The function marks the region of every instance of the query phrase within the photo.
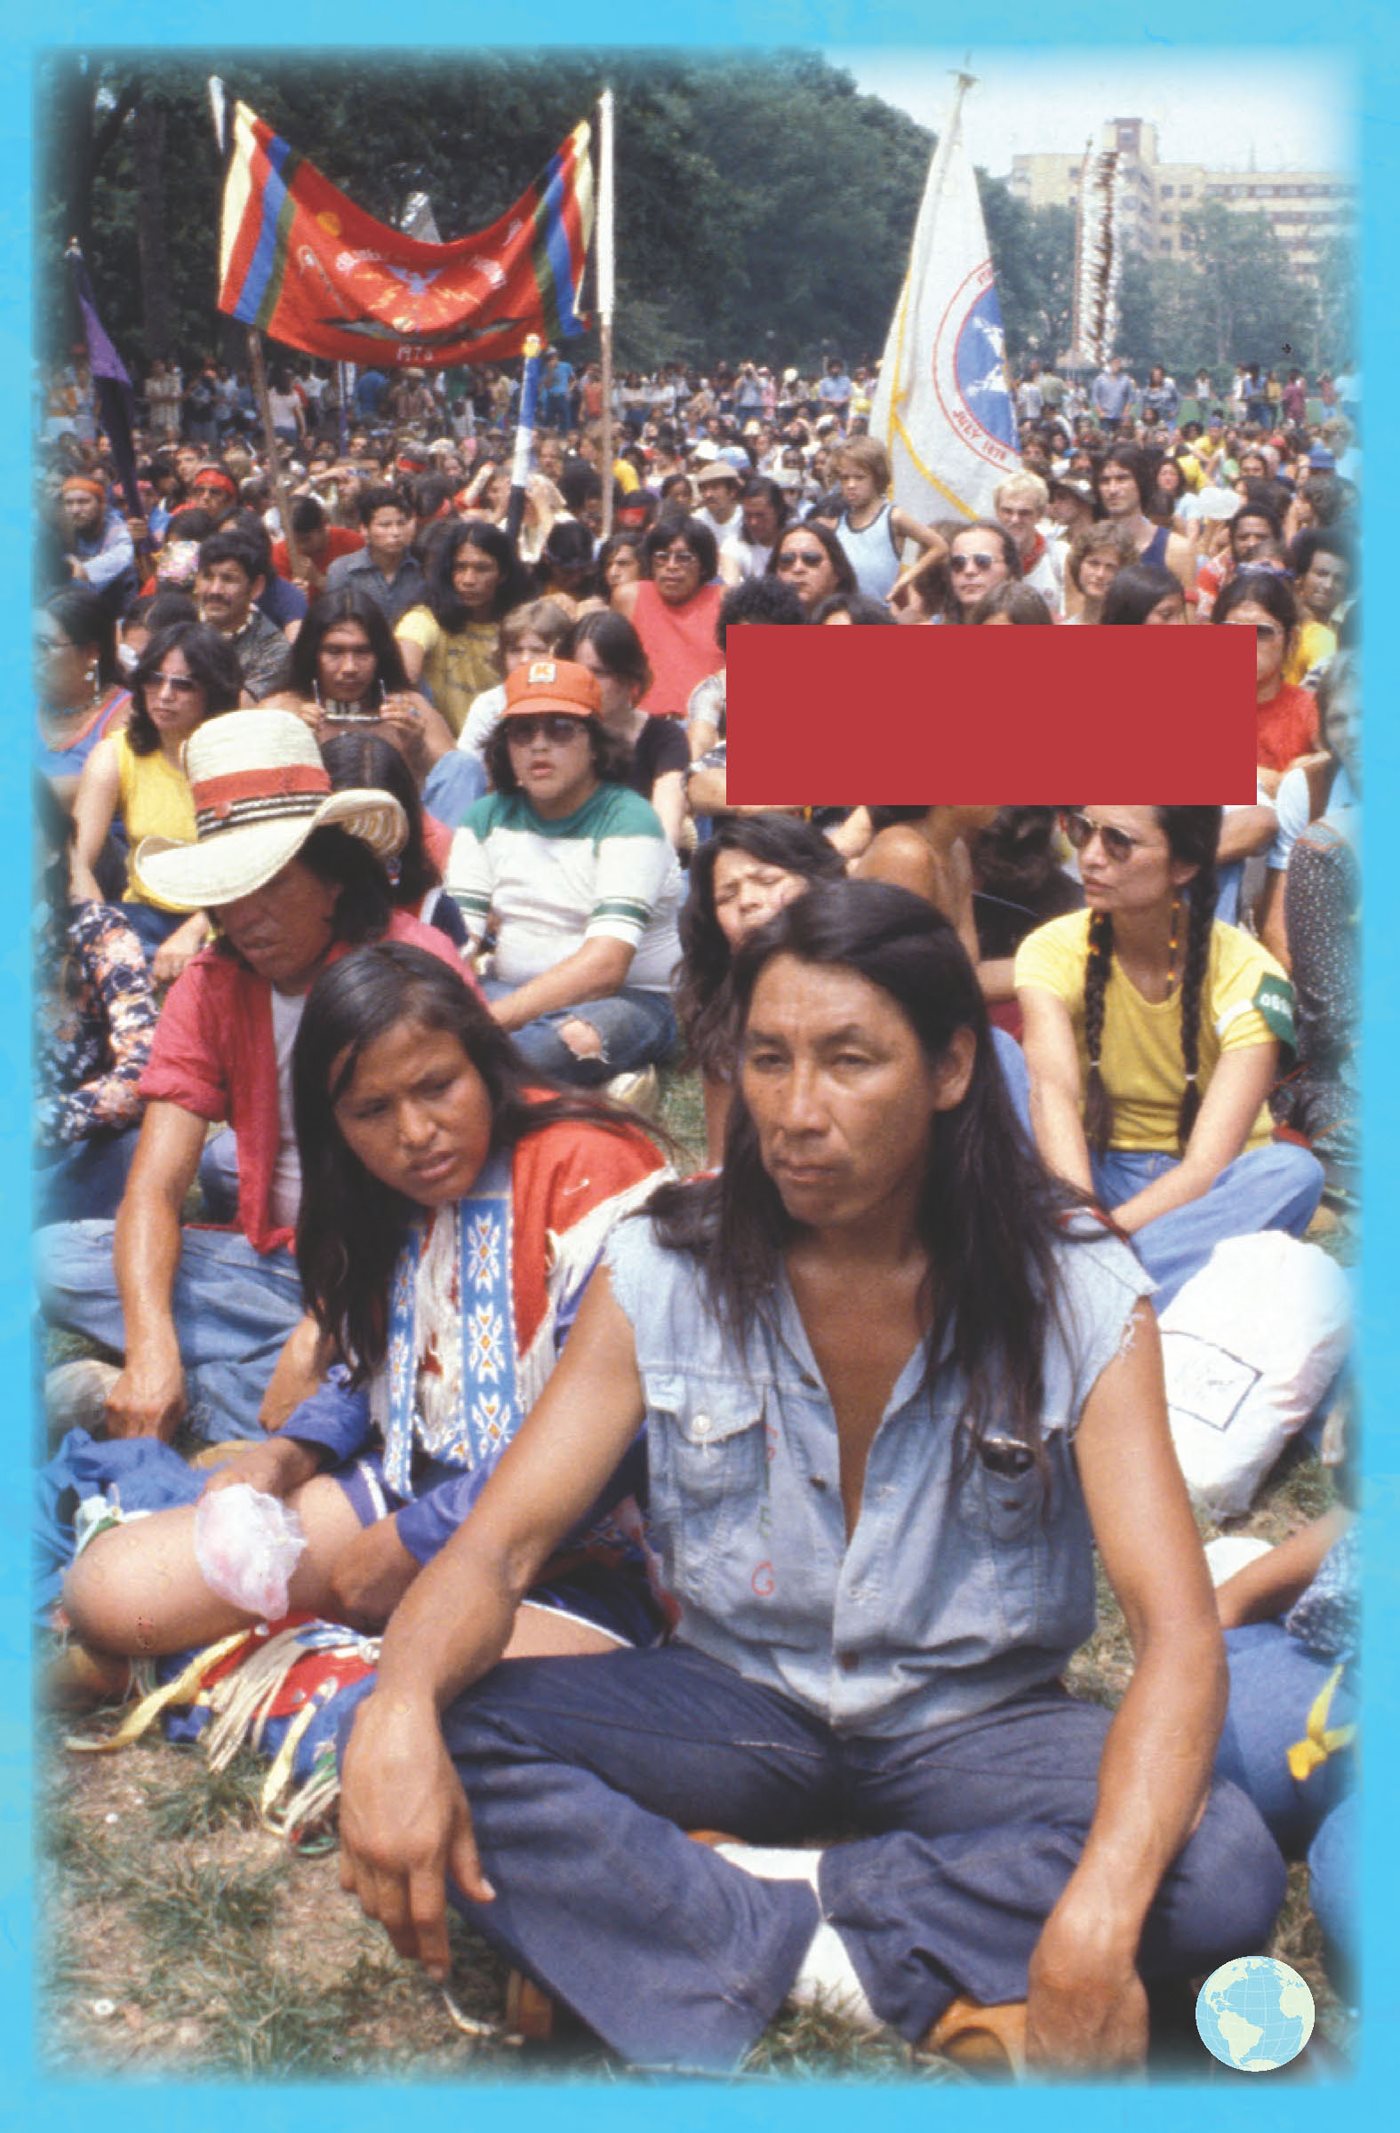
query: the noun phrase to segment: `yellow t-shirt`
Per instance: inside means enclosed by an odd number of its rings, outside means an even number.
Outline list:
[[[419,605],[409,610],[396,625],[395,636],[418,644],[425,654],[421,680],[437,710],[442,714],[455,737],[459,735],[475,696],[502,681],[497,622],[471,622],[452,634],[444,631],[428,607]]]
[[[1330,627],[1310,618],[1300,626],[1295,637],[1294,645],[1283,670],[1283,682],[1289,686],[1300,685],[1313,667],[1331,659],[1337,648],[1336,634]]]
[[[160,836],[183,842],[194,842],[196,834],[194,807],[189,785],[183,773],[171,765],[159,748],[147,756],[134,754],[125,729],[115,736],[119,781],[119,811],[132,854],[146,836]],[[124,899],[171,911],[182,908],[149,894],[139,885],[129,863]]]
[[[1180,988],[1162,1003],[1148,1003],[1114,963],[1106,986],[1100,1072],[1114,1105],[1111,1147],[1176,1153],[1178,1111],[1185,1084],[1181,1045]],[[1221,1053],[1279,1040],[1291,1044],[1293,990],[1280,965],[1251,935],[1218,920],[1214,926],[1201,1006],[1199,1049],[1200,1090],[1204,1096]],[[1048,990],[1065,1004],[1074,1027],[1082,1082],[1089,1072],[1083,1013],[1090,912],[1080,911],[1047,923],[1025,937],[1015,959],[1015,986]],[[1265,1105],[1254,1122],[1246,1145],[1252,1149],[1270,1140],[1273,1122]]]

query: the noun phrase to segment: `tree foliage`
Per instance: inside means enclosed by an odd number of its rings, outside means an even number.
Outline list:
[[[72,337],[60,254],[70,234],[83,242],[107,327],[137,376],[155,354],[243,359],[243,331],[215,311],[220,175],[206,88],[210,69],[373,216],[397,222],[414,192],[427,192],[444,239],[488,225],[521,192],[608,82],[615,91],[617,135],[617,364],[649,368],[668,356],[710,363],[722,356],[813,366],[833,350],[854,361],[879,355],[897,298],[934,142],[927,131],[815,54],[451,53],[394,61],[377,54],[190,55],[54,53],[39,70],[39,127],[46,173],[36,280],[41,344],[52,353]],[[1319,292],[1297,285],[1266,219],[1210,205],[1186,225],[1196,247],[1189,262],[1130,262],[1123,286],[1123,348],[1135,362],[1162,360],[1178,371],[1248,359],[1339,361],[1349,338],[1349,262],[1335,246]],[[1068,345],[1072,290],[1073,212],[1025,207],[1002,180],[978,176],[1011,360],[1054,357]]]

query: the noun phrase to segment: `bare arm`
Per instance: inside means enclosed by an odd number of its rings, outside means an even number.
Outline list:
[[[917,544],[924,556],[936,561],[947,555],[949,547],[941,535],[896,506],[891,511],[891,526],[896,541],[901,544],[911,541]]]
[[[1042,986],[1022,986],[1016,993],[1024,1015],[1022,1043],[1030,1078],[1030,1113],[1035,1142],[1044,1161],[1056,1174],[1087,1191],[1093,1192],[1092,1166],[1083,1124],[1083,1097],[1077,1046],[1069,1011],[1059,997]]]
[[[1270,1040],[1221,1055],[1211,1079],[1181,1161],[1115,1209],[1115,1222],[1130,1234],[1162,1215],[1203,1195],[1228,1164],[1242,1153],[1255,1120],[1277,1075],[1277,1044]]]
[[[1146,1997],[1134,1964],[1143,1925],[1163,1876],[1200,1820],[1228,1693],[1223,1648],[1206,1566],[1168,1428],[1159,1338],[1150,1305],[1137,1304],[1132,1342],[1102,1373],[1086,1403],[1076,1442],[1077,1463],[1099,1553],[1126,1619],[1136,1661],[1132,1682],[1108,1732],[1100,1766],[1097,1805],[1080,1860],[1044,1928],[1030,1965],[1028,2055],[1041,2064],[1107,2066],[1140,2064],[1148,2042]]]
[[[106,1404],[107,1427],[113,1437],[152,1436],[170,1439],[184,1410],[184,1382],[170,1300],[181,1247],[181,1212],[186,1195],[194,1181],[207,1130],[205,1120],[175,1104],[159,1100],[148,1106],[126,1191],[115,1222],[114,1268],[125,1319],[126,1361]]]
[[[411,688],[415,688],[421,678],[426,656],[423,646],[410,637],[400,635],[396,638],[402,657],[405,674]]]
[[[607,1273],[598,1273],[588,1289],[564,1356],[465,1525],[411,1584],[384,1633],[375,1691],[359,1710],[344,1761],[341,1809],[341,1883],[386,1930],[398,1953],[419,1960],[439,1979],[449,1972],[444,1883],[448,1873],[470,1898],[489,1902],[495,1893],[482,1875],[465,1796],[440,1734],[440,1714],[457,1695],[491,1668],[506,1649],[518,1603],[563,1534],[591,1507],[623,1456],[642,1419],[643,1403],[631,1327],[613,1298]]]
[[[1215,1599],[1221,1625],[1226,1629],[1275,1618],[1293,1604],[1312,1583],[1326,1555],[1350,1524],[1353,1515],[1346,1507],[1336,1506],[1237,1572],[1216,1588]]]
[[[74,901],[103,901],[94,870],[118,808],[120,793],[120,775],[115,740],[106,735],[93,750],[80,774],[74,808],[75,838],[71,863],[71,884]]]
[[[541,973],[491,1005],[490,1011],[498,1023],[509,1032],[518,1029],[538,1015],[613,994],[623,985],[635,952],[628,944],[608,937],[585,939],[577,949],[548,971]]]
[[[1271,868],[1267,871],[1258,913],[1258,934],[1263,945],[1280,963],[1287,972],[1292,970],[1286,926],[1285,903],[1286,869]]]
[[[660,818],[668,840],[674,850],[678,848],[686,815],[685,779],[682,770],[663,771],[654,782],[650,796],[651,803]]]
[[[1224,865],[1268,850],[1278,832],[1278,815],[1271,806],[1256,805],[1231,810],[1224,815],[1217,858],[1218,864]]]

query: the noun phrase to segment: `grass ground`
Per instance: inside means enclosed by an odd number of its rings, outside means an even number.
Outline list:
[[[548,2048],[531,2047],[509,2031],[504,1967],[460,1921],[453,1922],[454,1971],[447,1995],[402,1961],[339,1888],[334,1850],[299,1853],[261,1826],[256,1802],[265,1766],[248,1755],[214,1776],[197,1748],[175,1748],[153,1737],[111,1756],[73,1756],[61,1744],[72,1723],[44,1722],[35,1757],[42,1799],[41,2012],[44,2061],[66,2077],[157,2074],[336,2080],[369,2075],[430,2080],[555,2078],[573,2072],[608,2081],[621,2072],[586,2034],[561,2029]],[[955,2078],[940,2060],[916,2061],[898,2041],[871,2038],[828,2016],[810,2013],[782,2018],[757,2045],[743,2079],[949,2080]],[[1324,1977],[1303,1869],[1295,1868],[1271,1949],[1304,1974],[1317,1998],[1321,2032],[1344,2052],[1351,2043],[1351,2019]],[[1332,1500],[1331,1480],[1310,1453],[1285,1459],[1250,1516],[1229,1528],[1275,1540],[1317,1515]],[[1129,1677],[1130,1655],[1121,1615],[1101,1582],[1099,1630],[1073,1661],[1070,1684],[1082,1696],[1116,1705]],[[703,1125],[693,1078],[666,1076],[661,1115],[682,1146],[701,1160]],[[1202,2079],[1204,2056],[1193,2043],[1183,2071]]]

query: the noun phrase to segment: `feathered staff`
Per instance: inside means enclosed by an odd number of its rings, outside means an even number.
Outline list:
[[[1119,152],[1111,149],[1092,154],[1092,144],[1087,144],[1081,177],[1075,257],[1073,344],[1080,364],[1102,367],[1112,354],[1118,327],[1118,294],[1121,277],[1123,245],[1121,222],[1122,173]]]

